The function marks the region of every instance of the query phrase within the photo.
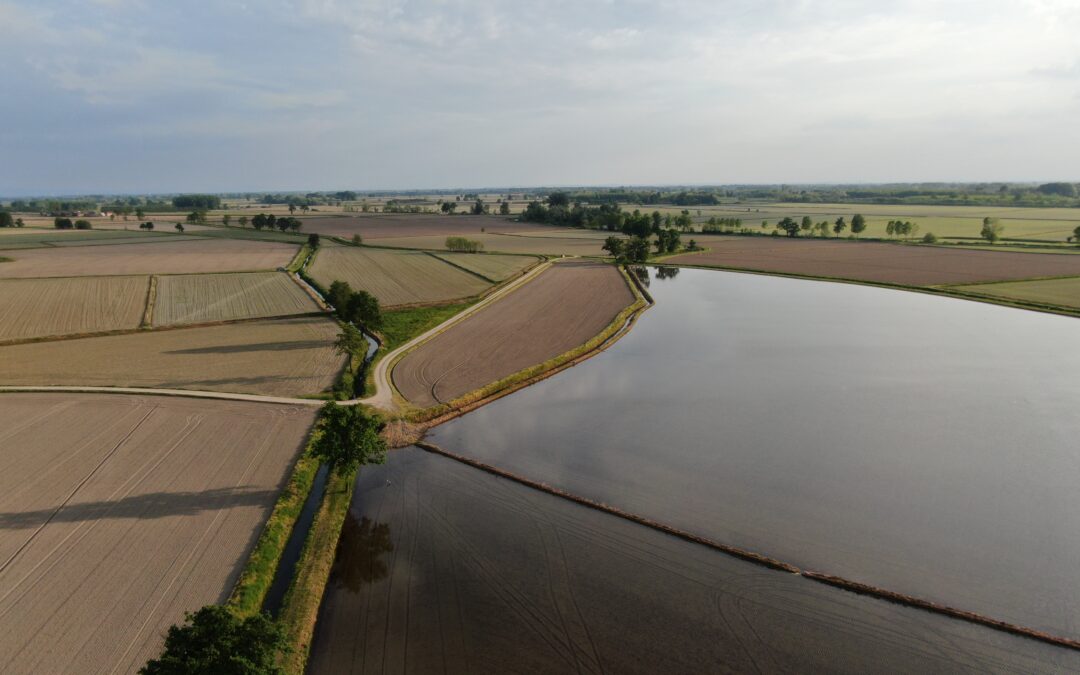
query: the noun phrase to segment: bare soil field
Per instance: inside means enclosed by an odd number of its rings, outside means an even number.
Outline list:
[[[316,626],[308,670],[311,674],[414,672],[555,673],[767,673],[1064,672],[1080,668],[1080,653],[809,582],[793,574],[766,569],[413,448],[391,452],[385,465],[364,468],[360,473]]]
[[[6,252],[5,257],[13,258],[11,262],[0,264],[0,278],[16,278],[187,273],[272,270],[287,265],[298,250],[299,246],[282,243],[221,239],[193,238],[188,240],[147,243],[18,250]]]
[[[0,382],[9,385],[123,386],[203,390],[283,396],[319,394],[332,385],[345,360],[332,346],[339,330],[336,322],[318,316],[284,319],[25,344],[0,347]]]
[[[733,268],[910,285],[956,284],[1050,276],[1080,275],[1080,258],[1071,255],[1033,254],[934,247],[818,240],[795,240],[777,237],[714,237],[706,242],[713,250],[703,253],[682,255],[667,259],[665,263]]]
[[[152,318],[153,326],[158,326],[280,316],[318,312],[319,308],[311,297],[284,272],[258,272],[197,275],[158,276]]]
[[[68,335],[124,329],[135,329],[140,325],[147,297],[149,279],[145,276],[1,280],[0,285],[0,341],[60,335]]]
[[[314,411],[290,406],[175,398],[76,394],[3,394],[0,403],[0,595],[0,671],[14,673],[133,672],[159,652],[167,626],[182,621],[184,612],[226,599],[268,515],[313,422]]]
[[[364,240],[411,236],[466,236],[471,238],[484,232],[515,232],[542,229],[542,225],[531,223],[518,223],[506,217],[495,216],[406,214],[378,214],[370,215],[324,217],[302,217],[303,231],[342,237],[348,239],[359,233]]]
[[[159,240],[170,240],[179,236],[162,233],[149,233],[137,231],[131,232],[70,230],[13,228],[0,228],[0,249],[7,250],[16,249],[45,248],[53,246],[76,246],[98,244],[120,243],[133,241],[152,242]]]
[[[539,259],[534,257],[491,254],[450,253],[438,253],[437,256],[442,259],[469,270],[495,282],[501,282],[519,274],[528,268],[537,263]]]
[[[955,286],[956,289],[988,296],[1080,309],[1080,278],[1059,279],[1013,282],[978,285]]]
[[[335,280],[347,281],[353,289],[360,289],[370,292],[385,306],[444,302],[476,295],[488,289],[492,285],[478,277],[422,252],[344,246],[320,249],[306,272],[325,289]]]
[[[535,254],[578,256],[607,256],[606,252],[602,250],[603,239],[591,236],[557,236],[552,233],[539,233],[531,232],[520,234],[491,234],[469,235],[469,239],[483,243],[485,253]],[[446,250],[445,237],[437,236],[415,236],[413,237],[387,238],[377,240],[377,245],[394,247],[433,250]]]
[[[618,313],[634,301],[634,296],[617,268],[609,265],[590,263],[564,263],[555,265],[527,283],[433,338],[405,356],[393,369],[392,376],[395,386],[414,406],[427,407],[448,402],[478,388],[564,353],[584,343],[602,331]]]

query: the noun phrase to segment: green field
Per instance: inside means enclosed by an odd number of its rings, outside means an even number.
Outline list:
[[[1080,309],[1080,277],[1072,278],[957,286],[951,287],[957,290],[1000,298],[1076,309]]]

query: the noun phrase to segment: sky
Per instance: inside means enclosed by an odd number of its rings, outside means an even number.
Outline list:
[[[547,0],[246,0],[0,0],[0,195],[443,188],[520,186],[1080,180],[1080,0],[831,2],[763,0]]]

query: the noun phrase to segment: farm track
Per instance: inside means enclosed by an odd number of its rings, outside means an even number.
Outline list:
[[[5,672],[131,672],[160,649],[162,634],[188,610],[225,599],[313,422],[314,411],[302,408],[147,397],[25,394],[0,397],[0,435],[8,451],[0,482],[0,590],[0,667]]]

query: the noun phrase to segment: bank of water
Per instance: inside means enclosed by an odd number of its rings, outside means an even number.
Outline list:
[[[1080,636],[1080,388],[1080,320],[924,294],[846,284],[689,269],[652,276],[650,291],[656,300],[628,336],[589,361],[433,430],[428,439],[442,447],[687,531],[813,569],[1069,637]]]

